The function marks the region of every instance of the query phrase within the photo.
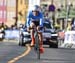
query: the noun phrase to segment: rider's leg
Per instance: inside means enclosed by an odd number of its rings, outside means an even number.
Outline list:
[[[31,30],[31,37],[32,41],[31,42],[31,46],[34,46],[35,40],[34,36],[34,32],[35,31]]]
[[[43,47],[43,39],[42,32],[40,32],[38,33],[40,42],[40,47]],[[40,31],[41,31],[39,26],[37,26],[37,30]]]
[[[39,33],[39,34],[40,46],[43,47],[43,40],[42,33]]]
[[[31,37],[32,41],[31,42],[31,46],[34,46],[35,41],[34,34],[34,29],[31,29],[30,31],[31,33]],[[32,28],[36,27],[34,26],[36,25],[32,22],[30,26]]]
[[[38,33],[40,42],[39,45],[40,43],[40,53],[43,53],[44,52],[43,43],[43,39],[42,30],[41,30],[39,26],[37,26],[37,30],[40,31],[42,32],[40,32]]]
[[[43,53],[44,52],[43,43],[43,39],[42,32],[39,33],[39,34],[40,46],[40,53]]]

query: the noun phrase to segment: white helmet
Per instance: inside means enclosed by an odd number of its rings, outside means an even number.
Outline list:
[[[38,5],[34,5],[32,9],[32,11],[40,11],[40,7]]]

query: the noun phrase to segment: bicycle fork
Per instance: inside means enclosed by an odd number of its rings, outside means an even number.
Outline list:
[[[35,47],[34,47],[37,54],[37,59],[40,59],[40,48],[39,39],[38,32],[35,32],[34,36],[35,34],[34,38],[35,36]]]

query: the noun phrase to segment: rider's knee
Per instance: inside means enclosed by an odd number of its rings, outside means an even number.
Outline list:
[[[39,38],[42,43],[43,38],[42,34],[43,33],[39,34]]]
[[[36,25],[32,22],[30,25],[31,28],[34,28],[35,26]]]
[[[40,29],[40,27],[38,25],[37,28],[38,32]]]

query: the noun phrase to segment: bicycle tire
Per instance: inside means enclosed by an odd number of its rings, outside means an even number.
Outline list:
[[[39,39],[38,32],[35,32],[35,46],[34,47],[37,54],[37,59],[40,59],[40,50]]]

